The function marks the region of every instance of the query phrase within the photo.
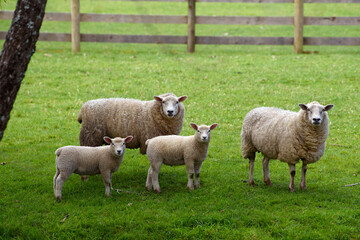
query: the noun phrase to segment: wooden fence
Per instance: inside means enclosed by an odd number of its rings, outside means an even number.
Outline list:
[[[303,25],[360,25],[360,17],[304,17],[304,3],[360,3],[360,0],[145,0],[148,1],[181,2],[188,2],[188,16],[152,15],[132,15],[110,14],[81,14],[80,9],[79,0],[71,0],[72,9],[72,13],[45,13],[44,21],[72,21],[72,33],[40,33],[39,41],[71,41],[73,53],[80,51],[80,42],[107,42],[130,43],[184,44],[187,44],[187,52],[195,52],[195,44],[234,44],[257,45],[294,45],[294,51],[301,54],[303,50],[303,45],[360,45],[360,37],[303,37]],[[249,3],[294,3],[294,17],[242,16],[196,16],[196,2],[226,2]],[[188,29],[187,36],[149,35],[125,35],[103,34],[80,34],[80,22],[101,22],[124,23],[144,23],[159,24],[163,23],[172,24],[188,24]],[[227,24],[250,25],[294,25],[294,37],[259,37],[221,36],[195,36],[195,24]],[[13,12],[7,11],[0,11],[0,19],[12,19]],[[6,32],[0,32],[0,39],[5,39]],[[118,0],[121,1],[146,1],[144,0]]]

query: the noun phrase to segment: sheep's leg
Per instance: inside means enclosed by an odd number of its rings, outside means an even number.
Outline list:
[[[111,194],[110,192],[111,182],[111,172],[109,171],[105,172],[100,173],[102,174],[102,178],[105,186],[105,195],[109,196],[110,198]]]
[[[112,181],[112,178],[113,172],[110,172],[110,189],[113,190],[111,179]]]
[[[59,175],[60,175],[60,171],[56,166],[56,171],[55,175],[53,179],[53,182],[54,194],[56,198],[56,181]]]
[[[92,146],[90,147],[101,146],[103,143],[103,136],[107,135],[105,131],[102,128],[102,126],[98,126],[100,124],[95,122],[91,122],[87,124],[89,125],[89,127],[85,126],[84,123],[80,131],[79,138],[80,146]],[[94,126],[97,126],[97,127],[94,128]]]
[[[300,188],[301,190],[305,190],[306,188],[306,176],[307,168],[307,164],[303,163],[302,168],[302,175],[301,179]]]
[[[249,157],[249,185],[254,186],[255,186],[253,175],[254,164],[255,158],[255,154],[252,155],[254,156]]]
[[[147,149],[147,145],[144,143],[140,145],[140,153],[144,155],[145,154],[146,154]]]
[[[201,162],[200,164],[196,164],[194,165],[195,173],[195,186],[196,188],[200,188],[199,175],[200,177],[200,171],[202,164]]]
[[[265,185],[270,185],[272,184],[270,178],[269,165],[270,159],[266,157],[264,157],[262,161],[263,168],[263,172],[264,182],[267,184]]]
[[[290,180],[289,189],[291,192],[295,192],[296,191],[294,181],[295,176],[296,172],[296,169],[294,164],[290,164],[289,162],[288,166],[289,164],[290,174]]]
[[[152,190],[152,177],[151,179],[152,169],[150,165],[148,172],[147,178],[146,185],[147,190],[150,191]]]
[[[194,170],[194,165],[193,161],[186,161],[185,159],[186,164],[186,168],[188,175],[188,182],[187,187],[188,187],[190,191],[194,190],[194,186],[193,179],[195,171]]]
[[[62,195],[62,190],[64,182],[70,177],[71,173],[69,174],[62,172],[60,172],[60,173],[56,179],[55,188],[55,196],[60,203]]]
[[[161,192],[158,179],[159,172],[162,164],[162,161],[157,163],[151,164],[151,167],[152,171],[151,176],[152,184],[154,188],[155,191],[159,193]]]

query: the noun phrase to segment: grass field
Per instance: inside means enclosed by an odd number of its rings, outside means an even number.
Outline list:
[[[318,50],[319,54],[295,55],[291,46],[196,46],[196,54],[187,54],[185,45],[158,45],[90,43],[81,45],[81,54],[71,54],[71,43],[39,42],[14,106],[8,126],[0,146],[0,172],[0,239],[177,239],[360,239],[360,186],[344,187],[344,185],[360,182],[360,93],[360,47],[308,47],[304,50]],[[112,178],[113,186],[120,192],[112,191],[112,198],[105,197],[101,176],[91,176],[88,182],[82,182],[75,173],[64,185],[62,203],[57,203],[53,196],[52,181],[55,171],[55,149],[65,145],[78,145],[80,125],[76,120],[81,104],[90,99],[113,97],[125,97],[149,100],[154,96],[166,92],[173,92],[177,95],[187,95],[188,99],[184,102],[186,113],[182,135],[194,134],[189,122],[210,124],[216,121],[220,125],[213,131],[208,156],[202,167],[200,189],[190,192],[186,189],[187,177],[185,167],[162,167],[159,178],[162,194],[146,191],[145,184],[149,164],[147,158],[136,150],[127,150],[122,165]],[[299,191],[301,166],[297,166],[296,186],[298,191],[291,194],[288,189],[289,174],[288,165],[275,160],[269,164],[273,186],[266,186],[262,181],[261,154],[256,157],[254,176],[257,186],[251,187],[245,182],[248,178],[248,163],[241,157],[240,135],[243,118],[250,109],[260,106],[275,106],[295,111],[299,110],[298,103],[307,103],[314,100],[335,106],[329,113],[331,123],[326,152],[320,161],[308,166],[307,191]],[[149,9],[139,8],[146,3],[80,1],[85,12],[150,13],[166,13],[169,4],[174,14],[186,14],[185,4],[151,3]],[[217,26],[201,29],[203,35],[243,30],[250,35],[272,35],[291,36],[292,29],[255,26],[251,28]],[[352,16],[360,12],[359,4],[327,5],[314,4],[305,9],[309,15],[325,15]],[[135,33],[159,34],[166,28],[172,34],[184,35],[187,30],[181,26],[123,25]],[[314,27],[311,31],[318,36],[360,36],[359,27]],[[48,1],[47,11],[70,11],[69,2],[64,0]],[[70,32],[69,23],[44,23],[42,31]],[[253,3],[244,13],[228,4],[224,4],[224,14],[228,12],[245,15],[258,15]],[[291,15],[291,6],[284,4],[272,4],[278,6],[278,15]],[[103,24],[83,25],[86,32],[101,33]],[[266,7],[260,7],[260,15],[277,15]],[[1,3],[1,9],[12,9],[15,1]],[[204,15],[213,13],[212,4],[205,5],[208,11],[197,8]],[[124,33],[118,24],[103,30]],[[10,21],[0,21],[0,30],[7,30]]]

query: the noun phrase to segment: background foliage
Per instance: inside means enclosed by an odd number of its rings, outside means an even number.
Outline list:
[[[295,55],[290,46],[197,46],[195,54],[187,54],[185,45],[158,45],[82,43],[80,54],[71,54],[71,43],[39,42],[14,106],[8,128],[0,145],[0,190],[0,238],[57,239],[87,238],[198,239],[269,239],[273,238],[320,239],[355,239],[360,237],[359,186],[342,187],[347,184],[359,182],[360,156],[359,146],[360,74],[360,47],[304,47],[310,51],[318,50],[319,54]],[[64,185],[62,203],[57,203],[53,197],[52,180],[55,173],[55,149],[65,145],[77,145],[80,126],[75,120],[81,105],[90,98],[123,97],[151,100],[153,96],[165,92],[173,92],[178,95],[187,95],[185,120],[182,135],[194,134],[189,122],[210,124],[216,121],[220,126],[214,130],[208,156],[202,168],[200,189],[190,192],[186,188],[186,171],[184,166],[174,167],[163,166],[160,175],[161,195],[145,189],[148,160],[136,150],[127,150],[123,163],[113,177],[113,187],[122,191],[112,191],[112,199],[104,196],[104,187],[100,176],[91,176],[88,182],[81,182],[79,176],[73,175]],[[273,186],[266,186],[262,181],[261,155],[257,156],[254,174],[257,187],[248,187],[248,163],[241,157],[240,138],[242,120],[250,109],[260,106],[273,106],[298,111],[298,103],[307,103],[314,100],[327,104],[336,104],[329,114],[331,121],[326,153],[318,163],[309,165],[307,178],[308,191],[288,192],[289,172],[287,164],[271,161],[270,169]],[[186,3],[81,1],[82,12],[186,15]],[[273,15],[292,16],[292,4],[220,4],[202,3],[197,5],[198,15]],[[109,24],[88,23],[81,26],[82,32],[132,34],[167,34],[186,35],[186,25]],[[292,36],[293,28],[288,26],[205,26],[196,27],[198,35]],[[314,16],[356,16],[360,11],[359,4],[307,4],[304,14]],[[359,27],[305,27],[305,36],[359,36]],[[70,12],[70,2],[63,0],[48,1],[47,12]],[[45,22],[41,31],[56,32],[70,32],[70,23]],[[6,1],[0,9],[14,10],[16,1]],[[8,30],[10,21],[0,21],[0,30]],[[300,164],[295,181],[297,188],[300,182]]]

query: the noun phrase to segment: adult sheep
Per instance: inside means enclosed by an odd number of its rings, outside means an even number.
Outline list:
[[[267,185],[271,185],[269,170],[269,159],[276,159],[288,163],[290,170],[290,182],[289,187],[290,191],[295,191],[294,179],[295,175],[295,165],[302,159],[302,176],[300,186],[301,190],[306,189],[306,182],[305,180],[307,168],[307,164],[314,163],[320,159],[324,153],[325,149],[325,144],[329,131],[329,121],[327,113],[333,106],[331,104],[324,107],[317,102],[313,102],[308,104],[298,104],[301,109],[298,113],[270,107],[262,107],[251,110],[246,116],[243,123],[241,137],[241,146],[243,158],[249,158],[249,184],[254,186],[253,171],[256,152],[261,152],[264,156],[262,161],[264,181]]]
[[[79,138],[81,146],[99,146],[103,144],[103,136],[115,137],[118,136],[133,136],[133,140],[127,144],[127,148],[139,148],[142,154],[146,154],[146,146],[145,141],[154,137],[162,135],[179,135],[182,129],[185,110],[182,102],[186,100],[187,96],[178,97],[171,93],[167,93],[159,96],[154,96],[154,100],[150,101],[142,101],[134,99],[118,98],[91,100],[83,104],[78,116],[78,122],[82,124]]]

